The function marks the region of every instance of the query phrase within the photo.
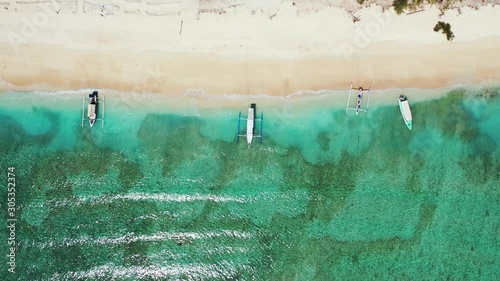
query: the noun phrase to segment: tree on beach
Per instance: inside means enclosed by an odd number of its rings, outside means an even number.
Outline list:
[[[394,9],[398,15],[404,13],[405,11],[409,11],[411,13],[423,8],[427,5],[437,5],[439,9],[442,13],[448,9],[453,0],[398,0],[394,0],[392,5]],[[458,1],[462,0],[455,0]]]
[[[455,37],[452,31],[451,30],[451,24],[439,21],[438,21],[433,30],[436,32],[442,31],[442,33],[446,35],[448,41],[452,41],[454,38]]]
[[[408,3],[408,0],[394,0],[393,5],[394,9],[398,15],[404,12],[404,11],[407,7]]]
[[[436,4],[440,5],[440,9],[444,14],[444,10],[448,9],[450,5],[451,1],[449,0],[443,2],[443,0],[412,0],[414,1],[406,0],[394,0],[393,5],[394,9],[398,15],[404,13],[406,10],[415,11],[420,8],[424,5],[429,4]],[[434,31],[437,32],[441,31],[442,33],[446,35],[448,41],[452,41],[455,37],[451,29],[451,24],[439,21],[434,27]]]
[[[462,3],[462,0],[392,0],[392,6],[397,14],[400,15],[408,11],[408,14],[412,14],[417,12],[424,11],[426,5],[436,5],[441,12],[440,16],[442,16],[447,10],[452,9],[457,9],[460,15],[460,3]],[[446,35],[448,41],[452,41],[455,37],[451,29],[451,24],[439,21],[434,28],[435,33],[440,31]],[[368,6],[372,1],[360,0],[356,1],[361,5],[368,1]],[[353,22],[359,21],[359,18],[353,17]]]

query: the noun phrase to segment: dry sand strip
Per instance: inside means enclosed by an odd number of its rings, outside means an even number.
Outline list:
[[[176,95],[187,89],[202,89],[208,94],[261,94],[283,96],[303,90],[345,89],[351,81],[378,89],[393,88],[434,88],[500,81],[500,71],[495,62],[500,45],[500,17],[500,6],[486,6],[478,9],[462,8],[459,13],[451,10],[440,17],[437,9],[427,6],[423,12],[399,16],[391,9],[382,13],[380,6],[371,6],[354,12],[352,3],[343,8],[327,6],[317,9],[305,9],[299,1],[294,5],[289,1],[243,1],[233,5],[225,5],[221,2],[160,0],[130,2],[126,1],[83,1],[56,2],[32,1],[9,1],[0,11],[0,90],[49,90],[97,88]],[[455,34],[454,42],[448,42],[443,34],[433,32],[432,28],[438,20],[449,22]],[[353,24],[353,13],[361,20]]]

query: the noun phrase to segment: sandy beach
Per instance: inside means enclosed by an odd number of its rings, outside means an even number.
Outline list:
[[[181,1],[163,0],[128,2],[82,1],[46,2],[39,0],[31,2],[12,1],[0,4],[0,90],[75,90],[84,88],[111,89],[127,92],[155,93],[176,96],[190,89],[199,89],[208,95],[235,94],[286,96],[300,91],[329,89],[336,90],[348,89],[351,82],[376,89],[411,88],[431,89],[462,85],[500,82],[500,69],[496,60],[500,46],[500,6],[485,6],[475,9],[464,7],[459,11],[449,11],[441,16],[438,8],[428,7],[423,11],[409,15],[397,15],[391,7],[382,12],[383,6],[360,7],[355,1],[344,1],[343,8],[329,4],[310,6],[300,1],[218,1]],[[456,38],[449,43],[443,34],[431,31],[438,20],[450,23]],[[353,16],[361,20],[353,24]]]

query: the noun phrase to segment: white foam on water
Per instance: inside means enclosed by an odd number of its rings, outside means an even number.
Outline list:
[[[212,256],[219,255],[236,254],[247,253],[252,252],[252,247],[244,247],[232,246],[220,245],[222,246],[206,247],[202,247],[196,251],[204,255]],[[192,256],[188,253],[181,253],[173,252],[163,249],[161,251],[149,255],[149,259],[160,261],[167,261],[185,259],[192,259]]]
[[[143,278],[153,279],[182,277],[183,280],[199,280],[218,279],[218,280],[235,278],[239,271],[243,270],[248,271],[248,266],[234,264],[226,261],[223,261],[216,264],[176,264],[168,266],[158,266],[154,265],[142,267],[138,266],[125,267],[112,264],[108,264],[100,266],[94,267],[88,270],[62,273],[56,273],[46,280],[69,280],[104,279],[108,280],[123,279],[145,279]]]
[[[68,199],[56,200],[52,200],[50,203],[55,206],[59,206],[91,204],[108,204],[115,201],[125,200],[128,201],[146,201],[169,202],[189,202],[200,201],[227,202],[245,203],[246,199],[241,197],[217,195],[205,194],[180,194],[158,193],[154,194],[142,193],[128,193],[126,194],[90,196],[81,196]]]
[[[81,206],[87,204],[108,204],[117,201],[145,201],[168,202],[174,202],[179,203],[183,202],[206,201],[210,201],[220,203],[226,203],[230,202],[239,203],[253,203],[264,200],[267,201],[275,201],[278,199],[291,199],[305,196],[303,192],[296,192],[284,194],[273,192],[260,192],[250,196],[234,196],[224,195],[202,194],[183,194],[161,193],[150,194],[148,193],[138,193],[116,194],[111,195],[107,194],[94,196],[77,196],[65,199],[54,199],[49,201],[48,204],[55,207],[72,206]]]
[[[122,236],[110,237],[99,237],[83,236],[79,238],[65,238],[61,240],[50,240],[46,242],[27,241],[23,244],[27,247],[36,247],[42,249],[48,248],[67,247],[78,245],[89,245],[100,246],[126,244],[137,242],[151,242],[174,241],[198,240],[219,238],[230,239],[251,239],[255,237],[255,234],[247,232],[243,232],[235,230],[224,230],[220,231],[194,232],[177,232],[173,233],[169,232],[160,232],[148,235],[136,235],[133,233],[128,233]]]

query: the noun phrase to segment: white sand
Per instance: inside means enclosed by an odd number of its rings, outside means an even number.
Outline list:
[[[462,84],[466,85],[500,81],[500,69],[498,65],[500,45],[500,7],[485,6],[477,10],[462,8],[461,13],[450,11],[440,18],[438,9],[428,7],[423,12],[399,16],[391,9],[381,14],[381,6],[373,6],[353,12],[362,20],[354,24],[350,12],[358,7],[355,0],[341,1],[345,9],[318,1],[313,5],[303,1],[280,1],[276,0],[202,1],[149,0],[145,1],[66,1],[53,4],[38,0],[28,3],[12,1],[0,4],[0,90],[53,90],[91,88],[160,93],[171,96],[179,95],[190,89],[201,89],[208,95],[231,94],[259,94],[285,96],[302,90],[347,89],[352,80],[357,85],[370,86],[374,89],[401,88],[439,88]],[[438,20],[449,22],[455,35],[454,42],[447,42],[445,35],[431,31]]]

